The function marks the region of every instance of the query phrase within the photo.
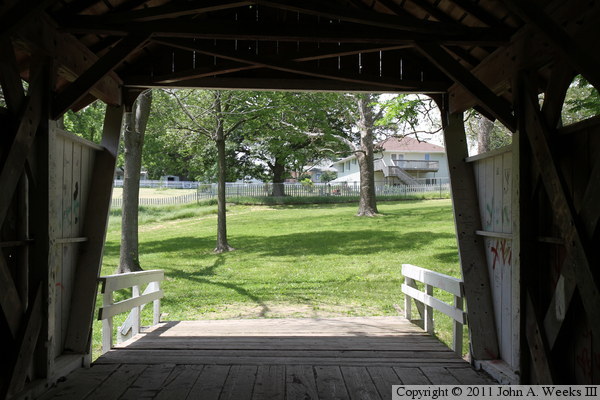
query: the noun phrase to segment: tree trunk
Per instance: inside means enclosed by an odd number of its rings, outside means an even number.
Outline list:
[[[477,134],[478,146],[478,153],[481,154],[490,151],[491,136],[492,130],[494,126],[494,123],[482,115],[478,122],[478,130]]]
[[[225,134],[223,124],[221,99],[220,92],[215,92],[215,112],[217,120],[217,128],[215,140],[217,148],[218,156],[217,162],[218,164],[218,184],[217,182],[218,192],[217,196],[218,202],[217,242],[214,252],[221,253],[235,250],[228,244],[227,235],[226,210],[226,159]]]
[[[285,173],[285,166],[279,158],[275,158],[275,160],[272,168],[273,178],[273,184],[272,197],[278,197],[285,196],[285,189],[284,185]]]
[[[139,190],[143,144],[145,132],[152,101],[152,92],[148,91],[141,94],[135,102],[131,113],[127,115],[124,138],[124,166],[121,243],[118,273],[142,271],[139,261],[138,216]]]
[[[360,176],[360,195],[359,206],[357,216],[374,216],[378,214],[375,192],[374,171],[374,137],[373,133],[374,123],[374,115],[370,97],[369,95],[356,95],[359,115],[358,126],[360,134],[360,147],[356,154],[359,166]]]

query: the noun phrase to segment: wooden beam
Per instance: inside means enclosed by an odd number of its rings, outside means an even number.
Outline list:
[[[65,342],[65,350],[80,354],[88,353],[97,289],[97,281],[100,271],[108,218],[114,173],[119,144],[121,125],[124,111],[124,107],[118,107],[108,106],[104,122],[103,135],[101,145],[105,149],[96,154],[91,181],[91,187],[86,208],[83,230],[83,235],[89,239],[86,243],[82,244],[75,272],[74,282],[79,283],[73,287],[71,302],[71,308]]]
[[[0,172],[0,182],[2,186],[2,190],[0,190],[0,227],[5,220],[16,189],[23,171],[32,146],[41,117],[43,90],[42,86],[44,81],[39,74],[31,84],[30,91],[24,110],[20,115],[18,128],[9,150],[8,155]]]
[[[217,57],[232,61],[253,65],[257,68],[267,68],[285,72],[294,73],[313,77],[337,80],[350,83],[363,84],[367,84],[376,87],[395,87],[399,90],[415,90],[419,89],[426,93],[438,93],[445,92],[448,86],[447,82],[413,81],[375,77],[358,74],[349,74],[342,71],[334,71],[315,68],[297,63],[293,62],[283,61],[270,57],[266,57],[242,55],[236,52],[226,52],[221,48],[215,46],[203,45],[192,45],[188,42],[175,39],[166,39],[162,40],[155,40],[159,43],[197,52],[203,54]]]
[[[409,0],[413,3],[433,17],[442,22],[455,22],[452,18],[434,5],[425,0]]]
[[[503,3],[513,12],[526,22],[532,26],[549,40],[558,51],[564,56],[566,61],[571,64],[576,71],[580,73],[595,87],[600,91],[600,63],[596,54],[581,46],[581,43],[575,39],[561,28],[549,15],[535,3],[529,0],[502,0]]]
[[[18,294],[18,292],[3,253],[0,251],[0,305],[7,323],[13,339],[17,339],[21,325],[21,320],[23,316],[24,310]]]
[[[544,123],[544,118],[539,108],[536,92],[525,78],[521,84],[525,90],[524,97],[526,133],[529,140],[536,163],[540,171],[543,183],[551,203],[555,221],[560,228],[566,244],[567,258],[573,261],[563,266],[563,273],[566,277],[575,281],[579,289],[588,320],[595,335],[600,335],[600,292],[598,288],[598,279],[593,270],[584,243],[588,242],[571,200],[567,196],[562,178],[558,171],[547,140],[548,131]],[[597,194],[589,194],[590,198],[596,198]]]
[[[453,4],[454,3],[468,13],[483,23],[491,27],[505,27],[505,25],[494,16],[487,11],[481,7],[475,2],[471,0],[453,0]]]
[[[398,29],[411,32],[432,33],[460,33],[469,28],[459,24],[452,20],[440,23],[419,19],[411,16],[397,15],[394,16],[365,10],[357,11],[344,7],[336,7],[324,2],[320,2],[313,0],[260,0],[260,5],[280,9],[342,21],[364,25],[393,29]]]
[[[528,25],[526,25],[513,36],[509,45],[495,51],[471,71],[475,75],[498,95],[505,94],[512,97],[511,90],[515,71],[522,70],[537,70],[556,61],[556,53],[548,50],[547,39]],[[548,15],[559,24],[565,24],[567,33],[584,48],[595,48],[599,36],[600,26],[597,22],[600,15],[600,7],[596,5],[591,10],[585,0],[571,0],[567,2],[561,2],[559,7],[553,8]],[[451,97],[450,112],[466,111],[478,101],[461,86],[456,84],[451,87],[449,92]],[[583,20],[585,25],[567,22]],[[577,16],[572,15],[575,10],[579,12]]]
[[[425,41],[430,40],[445,44],[494,46],[506,44],[511,36],[509,31],[486,28],[466,28],[460,31],[433,34],[403,31],[395,29],[383,28],[357,29],[356,25],[348,24],[279,24],[275,23],[261,24],[242,22],[207,20],[200,24],[194,21],[182,21],[162,20],[124,24],[109,24],[104,21],[102,16],[78,16],[63,22],[62,29],[67,32],[75,33],[124,36],[131,34],[151,34],[155,37],[168,37],[239,40],[254,40],[304,42],[346,42],[351,43],[410,44],[417,40]]]
[[[50,56],[54,59],[59,75],[71,82],[75,80],[93,65],[98,60],[97,56],[88,49],[72,35],[58,32],[54,23],[48,16],[37,16],[31,22],[23,26],[15,33],[14,42],[16,47],[20,47],[31,53],[40,53]],[[108,104],[115,105],[120,104],[121,98],[120,86],[122,82],[115,73],[110,73],[99,81],[90,91],[93,95]]]
[[[535,384],[553,384],[554,380],[553,375],[553,369],[550,360],[550,351],[542,335],[533,303],[529,294],[526,297],[526,332],[525,332],[529,346],[530,354],[533,366],[535,367],[535,374],[538,380]]]
[[[156,83],[149,79],[148,82],[135,80],[137,81],[131,83],[126,82],[124,87],[131,88],[155,88],[159,89],[165,87],[178,88],[229,89],[243,89],[254,90],[258,89],[269,90],[308,91],[367,92],[390,93],[398,93],[399,89],[394,86],[377,86],[366,84],[359,84],[326,79],[313,79],[300,76],[295,78],[267,78],[263,77],[250,79],[246,78],[216,76],[218,77],[210,77],[179,81],[171,83]],[[422,90],[418,89],[402,89],[402,93],[414,93],[423,94]]]
[[[43,310],[43,293],[41,282],[38,286],[32,305],[29,309],[25,318],[26,322],[18,345],[17,356],[13,369],[10,374],[10,379],[8,387],[8,396],[9,398],[19,393],[24,387],[28,375],[28,371],[34,359],[34,353],[38,343],[43,322],[44,315]]]
[[[53,110],[53,119],[57,119],[76,103],[86,96],[89,91],[93,88],[95,84],[121,64],[127,56],[141,47],[146,43],[148,36],[136,36],[132,35],[124,38],[118,43],[105,55],[86,71],[74,82],[56,97]]]
[[[133,21],[150,21],[158,19],[171,18],[176,18],[189,15],[196,15],[246,6],[256,3],[252,0],[238,1],[240,0],[205,0],[201,3],[193,2],[177,2],[169,3],[159,6],[145,8],[131,11],[115,12],[105,15],[105,20],[110,23],[129,23]]]
[[[15,1],[11,2],[14,3],[7,11],[0,16],[0,37],[6,37],[16,31],[20,27],[28,22],[35,16],[41,13],[59,0],[21,0],[17,2]]]
[[[17,116],[22,106],[25,95],[21,81],[21,77],[18,69],[15,55],[12,44],[9,39],[0,36],[0,53],[2,56],[0,59],[0,84],[6,105],[10,113],[15,117]]]
[[[448,114],[445,107],[440,107],[443,111],[442,117],[444,128],[444,137],[449,165],[452,200],[461,267],[467,304],[472,357],[477,360],[493,360],[498,358],[499,352],[497,333],[495,323],[493,304],[483,238],[477,235],[476,231],[481,229],[481,223],[479,211],[479,205],[472,164],[465,161],[468,155],[468,150],[462,113]]]
[[[575,73],[569,65],[562,60],[557,60],[553,68],[548,85],[545,91],[542,109],[546,122],[546,125],[552,129],[556,129],[561,121],[562,110],[567,91],[575,75]]]
[[[516,130],[515,120],[509,103],[503,99],[497,96],[484,84],[453,58],[440,46],[436,44],[423,42],[417,42],[417,49],[427,58],[454,81],[462,86],[472,95],[479,100],[480,105],[512,131]]]

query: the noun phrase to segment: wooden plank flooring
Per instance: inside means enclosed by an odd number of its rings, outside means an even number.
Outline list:
[[[406,384],[495,384],[489,377],[477,372],[445,346],[414,325],[399,317],[368,317],[364,318],[284,319],[185,321],[163,323],[121,344],[98,359],[91,368],[74,372],[47,394],[43,399],[237,399],[259,400],[308,399],[391,399],[391,385]]]

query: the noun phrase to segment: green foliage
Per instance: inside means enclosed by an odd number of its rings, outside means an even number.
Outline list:
[[[197,216],[170,221],[145,222],[140,225],[140,261],[148,269],[164,269],[166,278],[161,287],[166,295],[160,304],[166,321],[250,317],[258,318],[261,312],[267,317],[328,315],[332,316],[397,315],[394,304],[402,304],[400,264],[410,263],[460,278],[451,204],[449,200],[438,201],[381,203],[380,207],[381,217],[366,219],[355,218],[356,204],[252,207],[231,205],[228,216],[230,237],[235,240],[237,251],[224,254],[212,254],[216,215]],[[102,275],[113,273],[119,254],[119,224],[111,220],[105,249]],[[436,314],[436,326],[442,339],[448,343],[451,339],[451,325],[442,323]],[[97,356],[100,343],[100,322],[95,322],[93,348]],[[114,325],[119,326],[123,319],[117,318]]]
[[[101,101],[96,101],[76,113],[70,110],[63,116],[63,122],[66,130],[82,137],[96,143],[100,142],[102,135],[103,124],[106,108],[106,104]]]
[[[327,183],[337,178],[337,172],[335,171],[323,171],[321,174],[320,181],[323,183]]]
[[[562,112],[563,125],[567,125],[590,118],[595,116],[600,115],[600,95],[597,89],[592,86],[582,75],[577,75],[568,90]]]

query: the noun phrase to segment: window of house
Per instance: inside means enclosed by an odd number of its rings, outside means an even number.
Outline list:
[[[355,159],[353,159],[352,162],[353,165],[356,165],[357,164],[357,160]]]
[[[427,153],[424,155],[425,157],[424,159],[427,161],[431,160],[430,159],[430,155],[431,154]]]
[[[349,171],[350,167],[350,161],[347,161],[346,163],[346,167]]]
[[[343,173],[344,171],[344,163],[341,163],[339,169],[340,167],[340,172]]]

